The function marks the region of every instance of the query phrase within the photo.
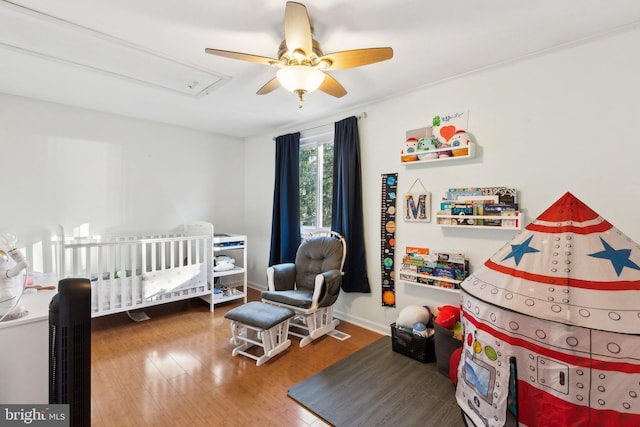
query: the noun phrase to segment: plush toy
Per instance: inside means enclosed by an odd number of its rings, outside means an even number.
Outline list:
[[[438,152],[438,158],[447,158],[452,156],[453,155],[451,150],[444,150]],[[452,147],[450,146],[452,145],[448,142],[443,142],[445,143],[440,142],[438,146],[439,149],[444,149]]]
[[[15,246],[17,240],[15,236],[9,233],[2,233],[0,236],[0,320],[12,320],[28,315],[28,310],[19,302],[23,291],[24,281],[21,275],[22,271],[29,267],[25,257]]]
[[[406,328],[410,328],[412,331],[414,326],[417,323],[421,323],[425,325],[429,325],[431,321],[432,317],[432,313],[428,306],[410,305],[401,310],[396,321],[396,326]]]
[[[470,136],[467,132],[463,130],[458,130],[454,135],[449,142],[453,148],[452,152],[453,156],[468,156],[468,146],[471,140]]]
[[[418,156],[416,154],[418,147],[418,139],[414,137],[411,137],[406,139],[405,145],[401,153],[401,157],[403,162],[410,162],[418,160]]]
[[[418,151],[418,160],[430,159],[434,159],[438,158],[438,154],[435,152],[431,152],[425,153],[425,151],[438,148],[438,141],[436,137],[430,136],[432,137],[422,138],[418,141],[417,149]]]
[[[435,319],[436,323],[444,328],[448,329],[452,329],[455,325],[460,319],[460,308],[448,305],[438,307],[438,312]]]

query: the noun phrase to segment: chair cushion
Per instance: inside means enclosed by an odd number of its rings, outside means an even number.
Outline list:
[[[236,321],[243,324],[248,325],[267,330],[289,318],[294,317],[294,312],[289,309],[268,304],[256,301],[253,301],[228,311],[224,316],[225,318]]]
[[[312,303],[313,292],[305,290],[291,290],[287,291],[263,291],[261,295],[263,299],[296,307],[307,309],[311,307]]]
[[[317,274],[331,270],[336,270],[341,271],[343,250],[341,241],[331,236],[313,236],[304,240],[298,249],[295,260],[296,270],[296,288],[300,290],[303,289],[313,291],[315,286],[315,278]]]

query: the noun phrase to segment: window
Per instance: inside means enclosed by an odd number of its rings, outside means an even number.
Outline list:
[[[333,124],[302,132],[300,140],[300,220],[302,233],[307,233],[319,229],[329,229],[331,225],[331,209],[333,189],[334,137]]]

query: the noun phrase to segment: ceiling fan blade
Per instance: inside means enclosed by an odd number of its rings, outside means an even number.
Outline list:
[[[282,65],[281,61],[273,58],[266,57],[255,55],[236,52],[216,49],[206,48],[204,52],[214,55],[240,60],[267,65]]]
[[[325,77],[323,83],[320,85],[319,90],[337,98],[344,96],[347,92],[346,90],[337,80],[327,73],[324,73]]]
[[[288,50],[292,53],[296,50],[301,50],[305,56],[311,55],[313,44],[311,27],[306,7],[302,4],[290,1],[286,3],[285,16],[285,40]]]
[[[264,95],[269,93],[279,88],[280,84],[276,76],[274,78],[261,87],[257,92],[258,95]]]
[[[380,48],[370,48],[351,50],[331,53],[323,56],[318,59],[321,63],[324,59],[330,61],[331,65],[326,70],[337,70],[357,67],[391,59],[393,56],[393,49],[389,47],[382,47]]]

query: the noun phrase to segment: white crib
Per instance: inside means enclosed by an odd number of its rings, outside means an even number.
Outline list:
[[[134,236],[90,237],[73,237],[65,236],[64,230],[60,225],[57,238],[58,277],[62,278],[71,277],[88,278],[91,282],[91,316],[96,317],[121,312],[128,312],[163,303],[208,295],[212,291],[208,280],[212,248],[213,226],[204,227],[202,222],[195,227],[185,227],[185,233],[158,234]],[[195,236],[194,232],[203,233]]]

